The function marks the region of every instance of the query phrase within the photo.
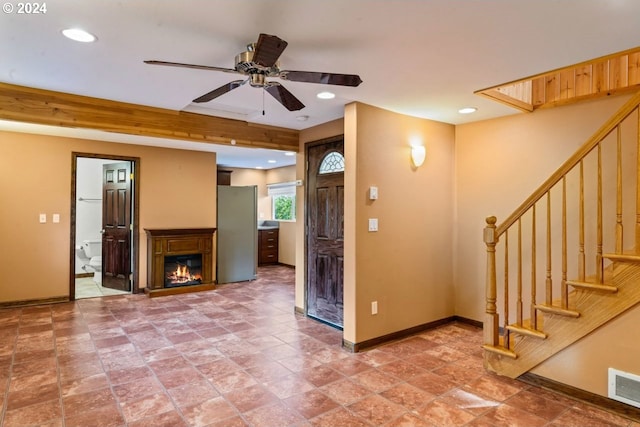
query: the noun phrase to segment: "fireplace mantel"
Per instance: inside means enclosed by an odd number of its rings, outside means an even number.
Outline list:
[[[147,286],[144,290],[150,297],[215,289],[212,273],[213,255],[213,238],[216,228],[165,228],[163,229],[145,229],[147,236]],[[202,254],[202,280],[200,284],[174,287],[169,288],[165,287],[165,258],[169,256],[184,255],[191,255],[194,254]]]

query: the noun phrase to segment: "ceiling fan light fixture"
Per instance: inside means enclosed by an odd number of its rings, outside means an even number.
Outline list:
[[[322,99],[331,99],[335,98],[335,94],[331,92],[325,91],[317,94],[317,98]]]
[[[62,30],[62,34],[66,37],[72,40],[79,42],[88,43],[94,42],[98,39],[96,36],[84,30],[77,28],[69,28]]]
[[[469,114],[473,113],[477,111],[477,108],[473,107],[465,107],[460,109],[457,111],[461,114]]]

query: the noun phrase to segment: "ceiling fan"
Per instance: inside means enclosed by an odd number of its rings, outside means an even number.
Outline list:
[[[210,101],[235,89],[249,82],[250,86],[264,89],[286,108],[290,111],[298,111],[306,106],[281,84],[275,81],[266,81],[267,78],[276,77],[283,80],[355,87],[363,82],[358,75],[286,70],[280,70],[278,59],[289,43],[274,35],[260,34],[257,43],[247,44],[247,50],[235,56],[235,68],[227,68],[152,60],[143,61],[148,64],[191,68],[241,74],[249,77],[243,80],[234,80],[193,100],[196,104]]]

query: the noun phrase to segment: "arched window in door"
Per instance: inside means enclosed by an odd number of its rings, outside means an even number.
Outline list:
[[[319,168],[319,174],[325,174],[330,173],[343,172],[345,168],[345,164],[343,155],[338,152],[332,151],[325,156],[322,161]]]

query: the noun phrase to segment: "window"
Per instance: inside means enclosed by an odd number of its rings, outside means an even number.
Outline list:
[[[338,172],[343,172],[345,168],[344,158],[343,155],[337,152],[330,152],[323,159],[319,168],[319,174],[324,174]]]
[[[285,221],[295,221],[296,217],[296,182],[284,182],[286,183],[267,184],[268,194],[272,199],[272,217],[274,220]]]

